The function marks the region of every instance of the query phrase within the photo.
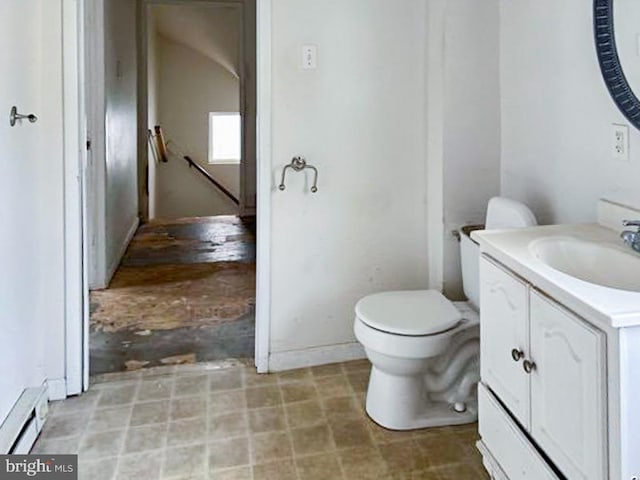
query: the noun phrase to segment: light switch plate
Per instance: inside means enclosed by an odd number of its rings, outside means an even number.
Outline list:
[[[303,70],[313,70],[317,68],[317,46],[308,44],[302,46],[301,51],[301,66]]]

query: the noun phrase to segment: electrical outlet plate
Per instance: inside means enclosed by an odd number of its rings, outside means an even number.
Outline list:
[[[620,124],[612,124],[611,138],[612,158],[618,161],[626,162],[630,162],[629,151],[629,129],[628,125]]]

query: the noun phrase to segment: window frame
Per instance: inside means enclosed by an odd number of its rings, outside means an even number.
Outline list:
[[[213,112],[209,112],[208,133],[208,165],[240,165],[242,160],[243,147],[242,142],[242,128],[243,130],[242,116],[241,112],[225,111],[217,111]],[[213,128],[213,119],[216,117],[222,117],[225,116],[237,116],[239,119],[240,141],[240,154],[238,159],[214,159],[213,142],[214,135]]]

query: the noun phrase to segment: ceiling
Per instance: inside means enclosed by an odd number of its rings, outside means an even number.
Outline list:
[[[209,4],[205,5],[182,5],[167,4],[151,6],[151,13],[150,17],[159,34],[173,41],[184,45],[198,52],[219,64],[235,76],[239,78],[239,49],[242,17],[239,6]]]

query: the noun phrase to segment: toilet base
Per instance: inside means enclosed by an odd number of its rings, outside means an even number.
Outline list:
[[[373,421],[385,428],[392,430],[408,430],[451,425],[460,425],[476,422],[478,417],[477,408],[477,397],[474,395],[467,398],[465,403],[466,409],[462,412],[456,412],[453,404],[442,401],[435,401],[427,399],[424,379],[420,376],[408,376],[390,375],[373,366],[366,398],[366,412]]]

